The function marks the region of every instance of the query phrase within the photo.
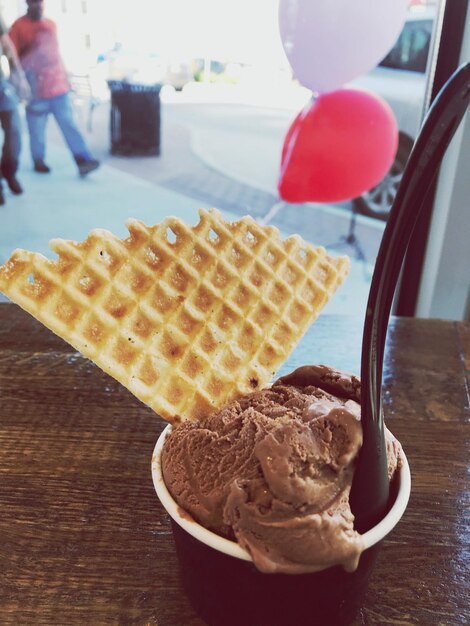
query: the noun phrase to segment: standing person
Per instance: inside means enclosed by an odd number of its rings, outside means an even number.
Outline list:
[[[70,97],[70,85],[59,50],[55,22],[43,16],[44,0],[27,0],[27,13],[15,21],[10,30],[9,35],[15,47],[31,88],[32,96],[26,107],[26,115],[30,139],[30,149],[36,172],[47,173],[51,171],[45,162],[45,140],[46,126],[49,114],[54,116],[78,167],[80,175],[84,176],[99,167],[99,162],[92,156],[86,143],[75,122]]]
[[[0,63],[0,121],[4,135],[3,146],[0,164],[0,205],[5,204],[5,198],[3,193],[2,178],[5,179],[11,191],[15,194],[20,194],[24,191],[16,176],[18,168],[21,145],[21,125],[18,107],[19,103],[16,91],[3,71],[2,65]],[[0,55],[5,55],[13,65],[17,72],[17,80],[20,96],[25,98],[29,97],[29,87],[23,73],[13,46],[7,34],[8,30],[0,14]]]

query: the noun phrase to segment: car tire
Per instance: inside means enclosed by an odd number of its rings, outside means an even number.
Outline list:
[[[392,204],[402,177],[404,169],[412,148],[412,141],[407,137],[401,137],[394,161],[389,171],[380,183],[367,192],[353,200],[354,207],[358,213],[374,218],[386,221],[390,212]]]

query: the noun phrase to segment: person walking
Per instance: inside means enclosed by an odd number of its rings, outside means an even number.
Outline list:
[[[23,98],[29,97],[29,87],[24,76],[15,51],[8,34],[8,29],[0,13],[0,54],[10,61],[17,73],[17,82],[19,93],[17,94],[5,71],[2,63],[0,63],[0,121],[4,135],[3,140],[3,146],[0,163],[0,205],[5,204],[5,197],[3,191],[2,178],[6,181],[13,194],[20,194],[24,191],[16,176],[18,168],[21,145],[21,122],[18,108],[19,104],[18,95]]]
[[[26,116],[30,140],[30,148],[35,171],[41,173],[47,173],[51,171],[45,161],[46,143],[46,126],[50,113],[54,116],[77,165],[80,175],[84,176],[97,169],[100,164],[92,155],[75,121],[70,94],[71,88],[59,49],[56,26],[53,21],[43,16],[44,8],[44,0],[27,0],[27,13],[15,21],[9,31],[10,39],[15,47],[31,89],[32,95],[26,106]]]

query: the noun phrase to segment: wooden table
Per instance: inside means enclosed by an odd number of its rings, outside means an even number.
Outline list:
[[[169,521],[154,493],[150,471],[152,449],[165,423],[121,386],[14,305],[3,302],[0,311],[0,625],[76,625],[202,626],[203,622],[197,618],[181,590]],[[393,319],[391,323],[385,372],[385,408],[388,426],[401,441],[408,456],[412,473],[412,495],[406,514],[383,548],[362,613],[354,625],[449,626],[470,624],[469,414],[470,324],[432,320]],[[359,373],[362,320],[343,316],[324,316],[317,321],[282,371],[307,362],[323,362]]]

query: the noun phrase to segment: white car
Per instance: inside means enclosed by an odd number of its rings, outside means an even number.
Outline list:
[[[408,158],[422,122],[427,78],[427,68],[434,23],[436,14],[435,10],[425,9],[410,14],[396,43],[390,52],[374,70],[354,81],[352,85],[366,89],[384,98],[390,105],[398,122],[399,132],[399,145],[394,163],[386,177],[375,187],[368,192],[354,200],[355,207],[360,213],[381,219],[387,218]]]

